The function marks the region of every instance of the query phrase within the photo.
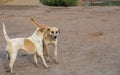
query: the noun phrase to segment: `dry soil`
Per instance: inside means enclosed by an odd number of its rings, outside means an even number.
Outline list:
[[[16,75],[120,75],[120,7],[115,6],[113,7],[79,7],[81,6],[75,7],[55,7],[41,6],[43,5],[37,6],[21,6],[15,5],[17,6],[0,6],[0,75],[10,75],[9,73],[5,72],[5,67],[4,69],[5,64],[6,52],[5,48],[6,42],[3,35],[2,28],[3,21],[6,25],[7,32],[10,38],[23,37],[27,37],[31,35],[33,35],[32,34],[36,28],[32,23],[30,19],[32,17],[34,17],[40,23],[60,28],[61,31],[58,42],[58,54],[59,64],[54,64],[53,47],[51,46],[50,45],[49,49],[51,60],[52,61],[47,64],[51,67],[49,69],[45,69],[41,60],[39,59],[40,68],[35,67],[32,55],[27,54],[27,56],[24,56],[24,53],[18,53],[18,56],[14,65],[14,70],[16,73]]]

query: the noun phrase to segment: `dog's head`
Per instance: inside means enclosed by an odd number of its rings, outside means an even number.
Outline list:
[[[56,41],[58,36],[60,32],[60,31],[61,30],[56,27],[52,27],[45,25],[40,24],[35,20],[32,18],[31,17],[32,22],[38,27],[38,32],[45,32],[45,33],[44,37],[48,36],[51,40]]]
[[[56,27],[50,27],[48,32],[47,35],[51,40],[56,41],[58,36],[60,33],[60,29],[59,29]]]

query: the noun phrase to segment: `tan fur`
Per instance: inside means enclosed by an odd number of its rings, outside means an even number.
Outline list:
[[[34,33],[37,35],[39,35],[43,32],[45,31],[42,29],[40,29]]]
[[[32,54],[36,52],[36,48],[34,43],[30,40],[28,39],[24,39],[24,45],[27,50],[30,50],[28,51],[31,55]]]

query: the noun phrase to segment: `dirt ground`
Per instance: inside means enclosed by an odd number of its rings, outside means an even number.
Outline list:
[[[14,65],[14,70],[16,73],[16,75],[120,75],[120,7],[115,7],[117,6],[111,7],[50,7],[39,5],[41,6],[0,6],[0,75],[10,75],[9,73],[5,72],[5,67],[4,69],[5,63],[6,53],[5,48],[6,42],[3,35],[2,28],[2,22],[5,22],[6,26],[7,32],[10,38],[21,37],[27,37],[31,35],[33,35],[32,34],[36,28],[32,23],[30,19],[32,17],[33,17],[39,21],[39,23],[45,24],[58,27],[61,31],[58,42],[58,54],[59,64],[55,64],[54,62],[53,49],[51,45],[49,48],[51,58],[51,62],[47,64],[51,67],[49,69],[45,69],[42,62],[39,57],[39,62],[40,66],[39,68],[35,67],[32,55],[26,54],[28,55],[23,57],[24,53],[18,53],[18,56]]]

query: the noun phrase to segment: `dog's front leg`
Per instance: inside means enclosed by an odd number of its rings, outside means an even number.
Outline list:
[[[58,62],[57,53],[57,44],[58,43],[54,44],[54,50],[55,62],[56,64],[60,63]]]
[[[37,59],[37,53],[35,53],[34,56],[34,60],[37,67],[39,67],[39,65]]]
[[[37,53],[41,58],[45,67],[48,68],[48,66],[45,60],[44,59],[43,52],[37,52]],[[41,51],[43,51],[42,49]]]
[[[46,57],[46,61],[49,62],[50,61],[48,49],[48,45],[45,45],[45,49]]]

